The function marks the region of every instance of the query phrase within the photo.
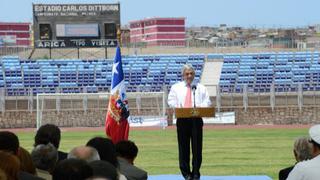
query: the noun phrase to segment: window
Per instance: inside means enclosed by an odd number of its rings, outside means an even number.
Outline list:
[[[115,24],[113,23],[106,23],[104,24],[105,28],[105,38],[108,39],[116,39],[117,33],[117,29]]]
[[[39,25],[40,33],[40,40],[51,40],[52,38],[52,31],[50,25],[51,24],[41,24]]]

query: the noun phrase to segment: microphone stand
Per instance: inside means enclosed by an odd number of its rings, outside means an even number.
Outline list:
[[[196,85],[192,85],[192,89],[193,93],[194,104],[193,108],[196,108],[195,93],[196,89],[197,89]]]
[[[197,88],[197,86],[196,85],[192,85],[193,96],[194,102],[193,109],[195,112],[196,105],[195,92]],[[197,131],[195,119],[192,119],[192,126],[193,124],[192,131],[195,136],[197,133]],[[195,144],[197,144],[197,140],[195,140]]]

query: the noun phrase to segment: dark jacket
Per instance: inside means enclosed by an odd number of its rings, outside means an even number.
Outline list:
[[[286,180],[289,174],[292,170],[294,167],[295,166],[291,166],[291,167],[286,168],[279,171],[279,180]]]
[[[39,177],[23,171],[20,171],[18,174],[18,179],[21,180],[46,180],[44,179]]]
[[[58,151],[58,162],[63,161],[61,160],[67,159],[67,156],[68,154],[64,152],[60,151]]]
[[[147,172],[131,164],[126,160],[124,158],[118,157],[118,158],[120,173],[124,175],[129,180],[147,180],[148,178]]]

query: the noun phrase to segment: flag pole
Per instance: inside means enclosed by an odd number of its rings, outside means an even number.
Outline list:
[[[121,27],[119,24],[117,27],[117,34],[118,46],[121,47],[122,46],[121,35]]]

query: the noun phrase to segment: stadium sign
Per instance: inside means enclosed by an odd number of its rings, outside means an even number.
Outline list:
[[[116,47],[118,43],[118,41],[113,39],[70,39],[66,40],[50,40],[52,41],[46,40],[39,40],[35,42],[36,47],[41,48],[63,48],[72,47],[76,48],[85,47]]]
[[[103,14],[111,13],[120,11],[119,10],[119,8],[118,4],[59,4],[35,4],[34,7],[34,15],[37,16],[97,16]]]
[[[100,47],[113,47],[117,46],[117,33],[120,29],[120,6],[119,2],[114,4],[33,4],[33,12],[34,46],[37,48],[63,48]]]

